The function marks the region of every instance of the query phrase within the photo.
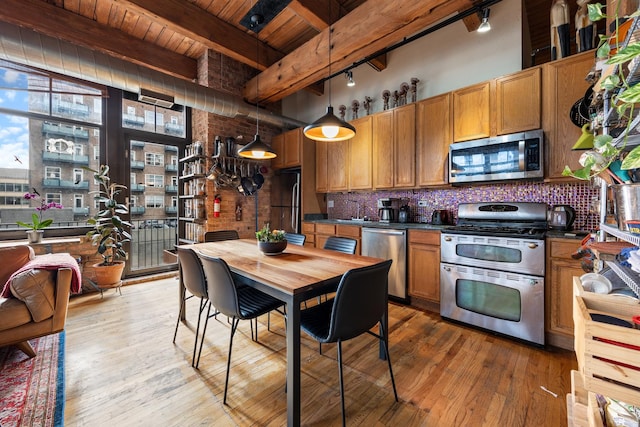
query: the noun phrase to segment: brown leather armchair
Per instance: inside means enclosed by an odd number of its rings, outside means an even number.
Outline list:
[[[21,272],[12,279],[10,289],[14,297],[5,298],[0,296],[0,346],[15,345],[31,358],[37,355],[27,340],[63,331],[65,325],[72,278],[72,268],[44,269],[33,268]],[[0,248],[0,287],[4,285],[12,274],[20,269],[35,258],[32,249],[27,245],[4,248]]]

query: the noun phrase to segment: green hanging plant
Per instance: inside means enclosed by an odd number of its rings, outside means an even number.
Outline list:
[[[566,165],[562,175],[584,180],[589,180],[607,169],[613,162],[622,158],[621,169],[626,170],[640,168],[640,146],[635,147],[623,158],[634,115],[635,104],[640,103],[640,84],[629,85],[623,70],[623,65],[640,56],[640,42],[629,43],[625,48],[618,48],[623,40],[618,39],[619,31],[616,31],[615,39],[605,35],[600,35],[600,42],[597,52],[597,58],[607,58],[606,64],[617,66],[617,72],[606,77],[601,83],[601,87],[613,94],[611,98],[611,104],[616,110],[618,116],[625,119],[627,123],[622,133],[623,137],[621,145],[615,146],[611,135],[596,135],[594,139],[593,148],[584,152],[580,158],[579,162],[582,168],[574,170]],[[589,20],[596,22],[607,17],[603,12],[604,5],[597,3],[588,5]],[[640,12],[637,11],[625,18],[631,19],[640,16]],[[616,48],[615,54],[611,54],[610,42],[614,41]],[[614,22],[618,22],[616,14]]]

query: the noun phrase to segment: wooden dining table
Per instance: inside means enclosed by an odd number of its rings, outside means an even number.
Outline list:
[[[301,418],[301,352],[300,345],[301,337],[300,324],[301,302],[335,289],[336,282],[347,271],[356,268],[375,265],[385,260],[382,259],[357,255],[352,255],[339,252],[289,244],[282,254],[267,256],[259,250],[255,239],[242,239],[216,242],[199,243],[187,246],[198,252],[225,260],[233,274],[241,277],[243,282],[260,290],[286,303],[287,322],[286,327],[287,362],[287,426],[299,426]],[[180,298],[184,297],[184,286],[180,285]],[[387,314],[385,313],[383,321],[386,332]],[[381,345],[381,357],[385,356]]]

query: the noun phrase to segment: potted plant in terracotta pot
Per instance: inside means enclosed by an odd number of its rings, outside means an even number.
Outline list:
[[[281,253],[287,248],[287,241],[285,237],[285,232],[282,230],[271,230],[268,222],[262,229],[256,232],[257,243],[260,250],[266,255],[276,255]]]
[[[125,243],[130,241],[131,236],[127,229],[132,225],[121,217],[129,212],[127,206],[118,202],[115,196],[128,187],[111,182],[109,175],[109,166],[102,165],[99,171],[88,168],[84,168],[93,173],[95,179],[99,184],[101,189],[94,193],[94,199],[98,201],[101,208],[87,223],[93,227],[87,234],[93,245],[97,247],[97,251],[102,257],[102,262],[94,264],[94,268],[97,286],[104,288],[120,286],[122,274],[128,255],[124,247]]]

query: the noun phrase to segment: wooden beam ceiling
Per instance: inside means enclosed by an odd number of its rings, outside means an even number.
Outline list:
[[[197,77],[197,65],[195,60],[142,40],[131,37],[125,33],[63,9],[39,0],[3,0],[0,9],[0,20],[30,29],[46,35],[64,40],[74,44],[102,52],[112,56],[157,70],[181,78],[192,80]]]
[[[182,0],[114,0],[127,9],[148,17],[177,33],[182,34],[200,43],[209,48],[255,68],[256,64],[256,39],[253,33],[243,31],[219,18],[206,12],[189,2]],[[258,42],[260,51],[258,69],[263,70],[285,56],[262,42]]]
[[[370,0],[338,21],[333,26],[331,58],[331,67],[333,71],[343,69],[367,56],[374,54],[458,11],[467,9],[472,6],[472,0],[396,0],[392,2],[381,0]],[[243,95],[250,102],[274,102],[303,89],[307,86],[328,76],[329,58],[329,27],[318,35],[248,82],[245,87]]]

